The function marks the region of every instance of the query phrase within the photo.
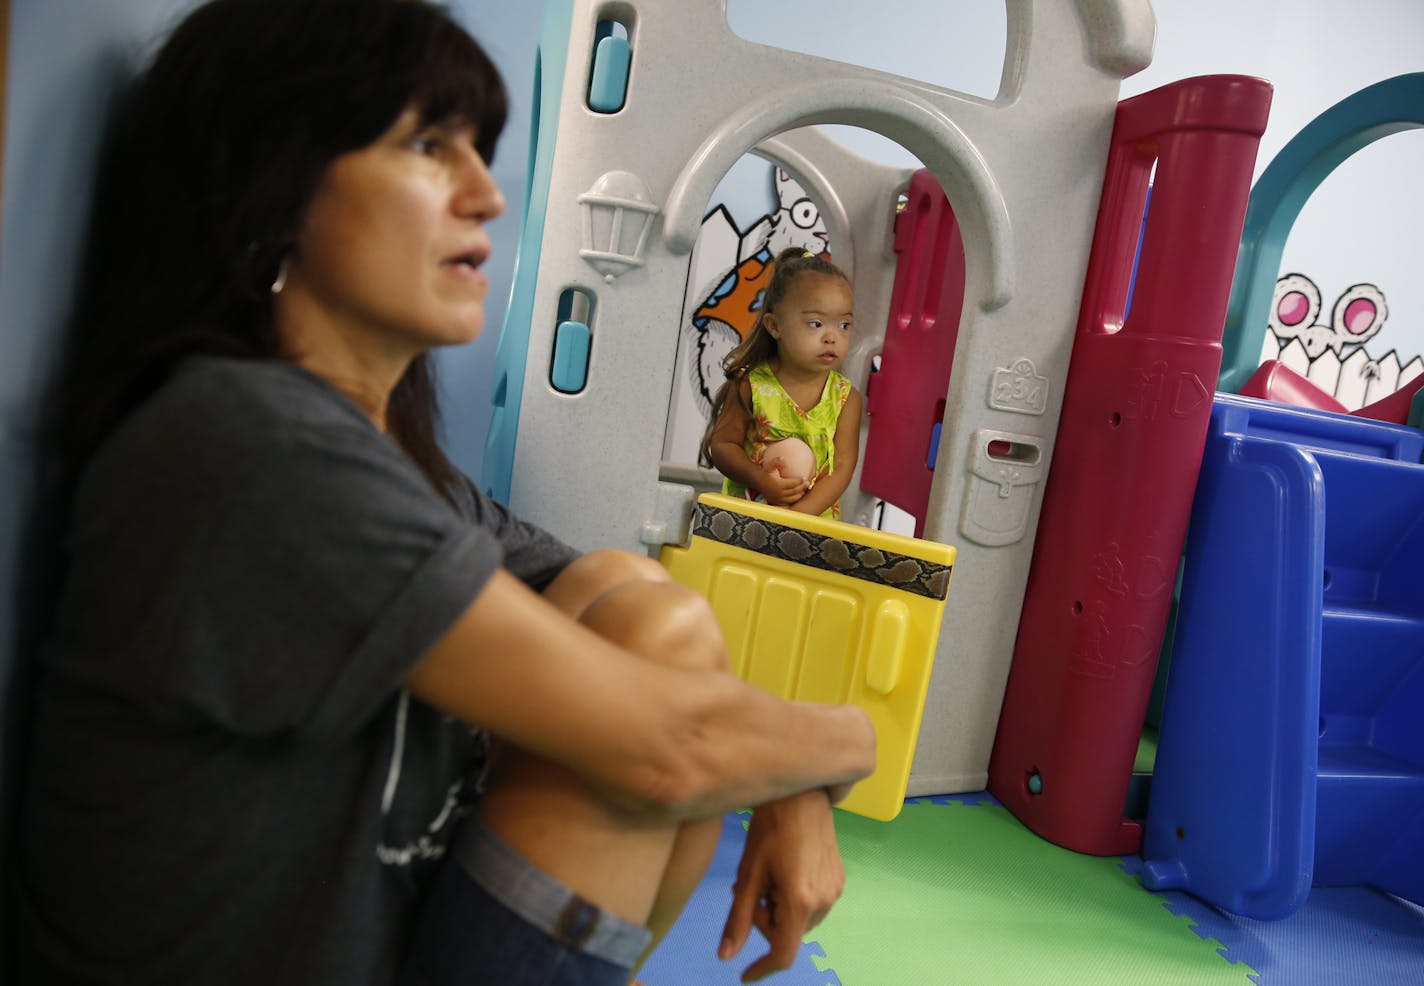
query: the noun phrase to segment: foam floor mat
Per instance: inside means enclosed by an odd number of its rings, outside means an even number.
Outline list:
[[[911,800],[896,820],[884,824],[837,811],[837,832],[848,875],[846,893],[825,922],[810,933],[793,968],[768,980],[774,986],[934,986],[945,984],[1148,986],[1155,984],[1294,986],[1424,985],[1424,910],[1365,889],[1316,890],[1304,910],[1282,922],[1257,922],[1231,918],[1185,895],[1148,893],[1136,879],[1141,860],[1084,856],[1040,840],[988,795],[960,795],[949,798]],[[744,839],[745,815],[728,815],[717,857],[680,921],[637,978],[648,986],[730,986],[767,946],[756,932],[741,956],[724,965],[714,957]]]

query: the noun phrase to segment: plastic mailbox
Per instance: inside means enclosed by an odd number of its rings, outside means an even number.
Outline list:
[[[734,671],[741,677],[783,698],[859,705],[869,713],[878,735],[876,772],[856,786],[840,807],[879,820],[894,819],[903,805],[955,555],[953,547],[882,532],[718,494],[702,494],[694,511],[688,547],[666,545],[660,558],[676,580],[709,598],[725,635]]]
[[[1144,882],[1150,889],[1184,889],[1225,910],[1259,919],[1282,918],[1299,908],[1314,885],[1368,885],[1424,904],[1424,603],[1424,433],[1407,427],[1222,394],[1216,399],[1191,521],[1178,623],[1146,829]]]
[[[1142,828],[1122,814],[1171,599],[1221,355],[1220,338],[1257,147],[1267,119],[1272,86],[1242,75],[1187,79],[1125,101],[1118,109],[1051,473],[1047,487],[1010,674],[989,769],[989,789],[1029,827],[1051,841],[1078,851],[1108,855],[1138,851]],[[1153,162],[1156,170],[1130,313],[1122,317]]]

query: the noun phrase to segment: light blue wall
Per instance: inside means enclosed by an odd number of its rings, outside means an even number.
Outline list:
[[[24,691],[17,686],[19,634],[37,600],[29,594],[43,569],[24,549],[33,523],[32,494],[36,408],[55,361],[57,344],[73,292],[93,160],[109,101],[160,25],[166,23],[179,5],[177,0],[126,0],[122,3],[78,0],[12,0],[6,87],[3,232],[0,236],[0,752],[1,836],[8,838],[9,812],[14,803],[13,759],[22,745],[12,742],[11,731],[23,723]],[[0,910],[0,979],[5,978],[6,947],[13,922]]]
[[[513,268],[524,201],[535,59],[542,8],[538,0],[496,4],[474,0],[460,0],[450,5],[485,46],[503,74],[511,100],[509,120],[499,145],[492,170],[505,195],[508,204],[504,215],[489,226],[494,250],[484,269],[490,281],[485,332],[474,344],[441,352],[440,368],[447,449],[458,466],[471,476],[479,477],[484,443],[492,413],[493,369],[497,340],[512,286]]]
[[[0,474],[4,487],[0,502],[0,565],[6,587],[17,579],[15,543],[23,528],[32,429],[36,404],[55,358],[55,346],[72,297],[92,164],[109,99],[142,53],[145,41],[172,15],[176,0],[134,0],[121,4],[60,0],[13,0],[6,95],[3,236],[0,240]],[[12,625],[12,592],[0,593],[0,625]]]
[[[0,229],[0,742],[19,718],[11,703],[25,700],[15,681],[21,665],[15,648],[37,569],[23,548],[34,517],[32,498],[35,408],[56,363],[58,341],[73,298],[94,158],[111,101],[162,34],[195,0],[12,0],[6,87],[3,225]],[[498,5],[462,0],[450,7],[484,41],[510,85],[512,113],[493,169],[509,200],[508,212],[491,229],[497,248],[488,268],[491,284],[488,325],[499,327],[508,296],[523,188],[535,46],[541,7],[536,1]],[[490,370],[497,332],[491,327],[481,341],[442,360],[450,448],[459,465],[476,473],[489,416]],[[0,981],[4,981],[7,922],[0,911]],[[0,789],[8,809],[13,779],[0,768]],[[0,814],[0,838],[8,837],[8,818]]]
[[[56,360],[55,346],[73,297],[93,160],[111,99],[160,35],[193,0],[12,0],[5,136],[3,233],[0,237],[0,466],[0,601],[0,626],[12,626],[17,540],[24,523],[33,408]],[[451,6],[485,42],[505,76],[511,92],[511,114],[493,169],[509,200],[508,212],[492,226],[496,249],[488,268],[491,284],[488,325],[499,327],[508,296],[523,189],[535,46],[540,9],[536,2],[493,6],[466,0]],[[492,327],[479,342],[442,359],[451,450],[462,467],[475,472],[488,418],[489,370],[497,334]]]
[[[56,341],[72,298],[93,160],[110,100],[163,31],[194,0],[12,0],[5,136],[3,233],[0,237],[0,453],[5,496],[0,501],[0,558],[9,567],[16,528],[17,483],[23,488],[28,433],[36,398],[54,362]],[[488,325],[499,327],[508,296],[523,189],[535,47],[540,10],[538,2],[493,6],[466,0],[450,6],[485,43],[510,85],[511,117],[493,169],[506,193],[509,209],[491,228],[496,248],[488,267],[491,286]],[[497,331],[492,327],[477,344],[447,355],[442,364],[452,451],[462,466],[476,471],[488,414],[489,372]],[[8,591],[0,597],[0,606],[10,606]]]

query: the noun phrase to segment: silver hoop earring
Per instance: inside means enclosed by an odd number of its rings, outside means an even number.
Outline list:
[[[270,290],[273,295],[279,295],[285,287],[288,273],[288,259],[284,256],[279,264],[276,275],[270,286]]]

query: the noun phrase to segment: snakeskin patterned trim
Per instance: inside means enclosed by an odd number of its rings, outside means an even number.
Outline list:
[[[934,599],[946,599],[952,566],[943,565],[824,535],[820,535],[698,503],[693,510],[692,534],[826,571],[885,585]]]

